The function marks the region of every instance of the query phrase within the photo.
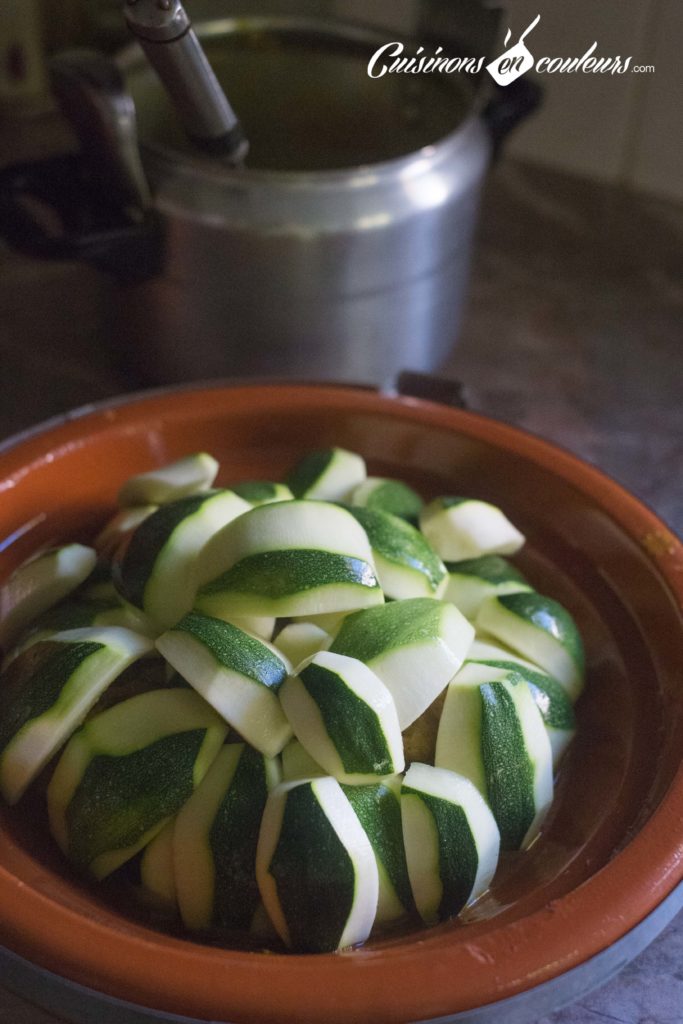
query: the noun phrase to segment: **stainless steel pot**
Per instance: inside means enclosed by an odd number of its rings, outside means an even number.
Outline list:
[[[370,29],[326,21],[283,17],[225,19],[198,27],[199,36],[242,121],[252,145],[247,167],[234,170],[191,151],[159,86],[136,45],[119,54],[118,62],[137,109],[142,164],[152,198],[147,215],[117,223],[114,200],[103,205],[98,171],[69,184],[71,165],[52,170],[49,199],[71,190],[72,215],[64,236],[46,246],[53,254],[76,253],[115,272],[122,282],[111,331],[140,378],[158,382],[256,374],[383,383],[401,369],[432,371],[444,361],[457,337],[463,307],[481,188],[496,143],[535,104],[536,94],[528,81],[485,105],[462,76],[388,75],[374,80],[367,75],[368,58],[391,37]],[[41,249],[39,233],[17,218],[17,180],[9,207],[16,221],[3,229],[21,245],[33,234],[33,251]],[[23,191],[40,191],[29,173]],[[83,219],[84,200],[97,210]],[[94,133],[81,131],[91,149]],[[94,162],[107,160],[100,149]]]

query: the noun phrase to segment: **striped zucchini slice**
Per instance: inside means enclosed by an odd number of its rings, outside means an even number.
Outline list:
[[[173,836],[173,855],[179,907],[184,924],[192,930],[207,930],[213,927],[249,930],[261,902],[255,875],[256,850],[263,811],[269,791],[281,781],[278,761],[265,757],[247,745],[230,743],[222,748],[201,783],[177,815]]]
[[[157,510],[157,505],[147,505],[131,508],[126,508],[121,510],[108,521],[94,540],[93,544],[102,565],[108,565],[114,558],[118,550],[144,520]]]
[[[401,807],[404,842],[409,877],[416,906],[424,922],[431,925],[454,916],[484,893],[492,881],[498,863],[500,840],[499,832],[492,813],[476,787],[466,778],[446,769],[415,762],[406,773],[401,790]]]
[[[241,516],[218,534],[208,546],[199,563],[199,578],[204,583],[197,596],[197,607],[206,613],[226,617],[248,614],[270,614],[282,617],[315,615],[321,613],[353,610],[383,602],[383,596],[375,574],[370,547],[364,529],[345,508],[319,501],[294,501],[262,505]]]
[[[295,736],[286,744],[281,753],[282,773],[283,781],[301,780],[322,776],[327,774],[308,752]]]
[[[458,497],[440,497],[425,506],[420,515],[420,528],[439,555],[446,561],[461,561],[491,554],[512,555],[522,547],[525,539],[499,508],[487,502],[475,499]]]
[[[254,481],[246,481],[233,485],[232,490],[252,506],[283,501],[292,500],[294,496],[288,486],[283,483],[258,480]]]
[[[286,481],[294,497],[331,501],[345,501],[356,487],[366,478],[366,468],[364,460],[360,455],[338,447],[333,447],[312,452],[304,457],[288,474]]]
[[[404,767],[403,746],[395,703],[390,692],[372,670],[356,659],[324,651],[316,654],[298,670],[298,675],[290,675],[281,686],[279,693],[282,706],[295,734],[306,750],[325,771],[342,782],[358,785],[401,772]]]
[[[262,821],[256,857],[257,880],[264,905],[278,933],[287,946],[298,952],[329,952],[363,942],[369,935],[375,918],[379,889],[377,865],[371,844],[340,784],[328,777],[282,783],[269,794]]]
[[[386,597],[396,600],[415,597],[440,597],[448,584],[448,573],[444,564],[421,533],[409,523],[394,515],[376,509],[348,507],[350,511],[366,532],[371,547],[378,580]]]
[[[39,641],[13,660],[0,679],[3,696],[0,718],[0,790],[7,801],[13,805],[19,800],[30,783],[83,720],[103,692],[129,665],[152,649],[150,641],[127,630],[112,627],[78,629],[55,634],[48,640]]]
[[[498,555],[486,555],[478,558],[448,563],[446,567],[448,571],[448,584],[442,598],[455,604],[469,620],[473,620],[484,600],[491,596],[532,590],[522,575],[509,561]]]
[[[157,906],[162,909],[177,911],[178,906],[175,873],[173,858],[173,835],[176,818],[172,818],[162,829],[145,847],[140,860],[140,875],[143,892]]]
[[[440,694],[461,666],[474,636],[474,628],[452,604],[428,598],[416,598],[386,604],[349,615],[344,621],[330,648],[332,652],[357,659],[367,664],[384,683],[394,697],[401,731],[413,723]]]
[[[276,648],[283,653],[292,666],[296,669],[301,663],[320,651],[326,649],[331,641],[331,637],[325,630],[311,622],[291,622],[278,633],[275,642]]]
[[[581,636],[571,615],[559,602],[534,592],[503,595],[487,599],[482,605],[477,616],[476,625],[538,666],[563,685],[571,700],[575,701],[583,690],[585,669],[585,655]]]
[[[141,850],[179,810],[199,784],[223,744],[227,731],[224,721],[196,694],[188,689],[166,689],[147,692],[124,701],[91,718],[70,740],[58,763],[47,790],[50,828],[59,846],[77,868],[88,871],[97,878],[104,878]]]
[[[209,490],[215,481],[219,468],[218,462],[210,455],[204,452],[199,452],[184,457],[178,460],[153,470],[135,476],[127,480],[119,490],[118,499],[119,505],[125,508],[132,506],[162,505],[184,497]]]
[[[461,670],[471,681],[484,682],[504,678],[509,672],[515,672],[523,678],[529,687],[542,718],[550,741],[553,768],[556,768],[575,734],[576,720],[573,705],[562,685],[546,674],[532,668],[522,662],[508,659],[474,659],[470,656]],[[477,671],[480,677],[474,676]]]
[[[500,831],[502,850],[515,850],[527,847],[536,836],[552,801],[553,793],[552,750],[541,714],[523,677],[514,671],[500,673],[479,665],[466,665],[449,685],[437,736],[435,764],[469,778],[490,805]],[[480,677],[487,674],[490,680],[482,682]]]
[[[374,852],[378,870],[379,892],[375,924],[380,925],[396,921],[415,909],[408,872],[403,840],[400,795],[402,778],[398,775],[371,785],[353,786],[341,785],[369,840]]]
[[[112,567],[114,581],[121,596],[148,616],[161,630],[171,627],[193,606],[196,588],[194,577],[195,563],[207,541],[227,523],[249,509],[249,505],[231,491],[211,491],[179,499],[162,506],[144,520],[132,534],[124,550],[119,550]]]
[[[424,505],[423,499],[409,486],[398,480],[375,477],[369,477],[354,489],[349,499],[351,505],[384,511],[399,517],[416,526],[419,520],[419,515]]]
[[[289,667],[272,646],[246,633],[230,623],[192,611],[175,626],[157,639],[156,646],[166,660],[249,743],[267,756],[276,756],[293,733],[278,699],[278,691],[287,676]]]
[[[45,551],[20,565],[0,588],[0,648],[7,651],[21,631],[35,619],[76,589],[88,577],[95,567],[97,555],[94,549],[75,543]]]

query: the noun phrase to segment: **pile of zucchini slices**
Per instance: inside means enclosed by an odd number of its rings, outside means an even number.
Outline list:
[[[142,892],[196,933],[247,931],[266,942],[271,935],[296,952],[329,952],[364,942],[374,931],[411,917],[430,925],[457,915],[488,890],[502,851],[522,850],[535,840],[552,800],[554,771],[575,731],[573,705],[584,683],[582,640],[568,611],[534,590],[509,561],[525,540],[497,506],[470,497],[439,497],[428,503],[401,481],[368,477],[361,456],[336,447],[308,454],[282,483],[255,481],[217,489],[218,463],[208,453],[195,454],[127,481],[119,492],[119,509],[90,546],[74,543],[41,552],[19,567],[0,590],[0,644],[4,653],[0,686],[0,792],[15,805],[33,782],[46,786],[50,830],[70,863],[100,880],[136,859]]]

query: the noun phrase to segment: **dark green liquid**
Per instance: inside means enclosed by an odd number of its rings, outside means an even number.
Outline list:
[[[389,74],[374,80],[367,75],[367,63],[377,47],[347,42],[317,33],[240,32],[215,41],[202,40],[210,62],[242,124],[251,145],[246,165],[254,169],[283,170],[325,170],[347,168],[401,157],[437,141],[455,129],[466,115],[471,99],[465,75]],[[141,65],[129,74],[128,83],[137,105],[141,140],[185,153],[194,152],[153,70]]]

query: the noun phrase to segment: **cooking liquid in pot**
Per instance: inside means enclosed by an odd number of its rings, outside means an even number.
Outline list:
[[[408,155],[454,131],[466,116],[472,103],[472,92],[462,75],[399,74],[389,73],[373,80],[367,73],[368,62],[376,47],[319,31],[239,31],[217,38],[201,37],[206,53],[231,103],[243,123],[250,145],[247,166],[256,170],[313,171],[340,169],[384,161]],[[196,155],[158,79],[148,65],[137,65],[128,74],[128,84],[136,104],[141,139],[155,148]]]

